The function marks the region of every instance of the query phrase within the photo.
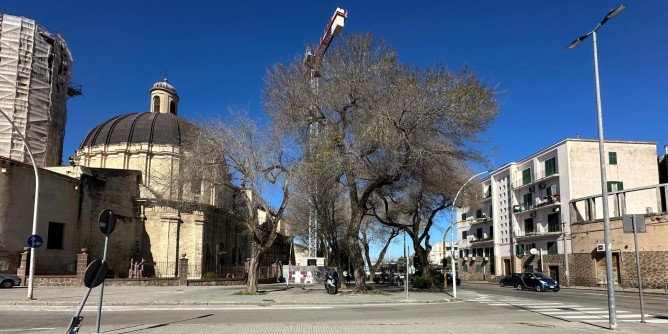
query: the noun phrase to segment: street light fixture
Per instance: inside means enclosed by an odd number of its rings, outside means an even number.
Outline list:
[[[456,202],[459,195],[466,185],[469,182],[476,177],[486,173],[493,172],[491,170],[481,172],[470,177],[461,187],[456,194],[452,203],[451,208],[451,227],[451,258],[452,276],[453,298],[456,298],[456,279],[457,275],[456,270],[454,256],[455,258],[455,254],[454,247],[455,243],[454,224],[455,224],[454,217],[454,211],[456,207]],[[446,273],[444,269],[444,275],[447,281]]]
[[[28,153],[33,165],[35,177],[34,204],[32,230],[32,235],[36,235],[37,233],[38,212],[39,200],[39,175],[37,166],[28,143],[14,123],[6,113],[0,109],[0,113],[5,117],[12,127],[20,137],[24,144],[25,148]],[[31,246],[30,257],[30,263],[28,285],[28,294],[27,299],[32,301],[33,297],[34,269],[35,271],[35,255],[36,247]]]
[[[599,142],[599,152],[601,179],[602,202],[604,221],[604,237],[606,260],[606,277],[608,297],[609,325],[610,329],[617,329],[616,311],[614,289],[614,279],[612,267],[612,254],[610,224],[609,217],[606,166],[604,144],[600,90],[598,63],[596,32],[610,19],[617,15],[626,8],[626,5],[622,4],[611,10],[599,24],[590,32],[574,40],[567,48],[572,49],[576,47],[584,40],[591,35],[593,42],[593,47],[596,93]]]

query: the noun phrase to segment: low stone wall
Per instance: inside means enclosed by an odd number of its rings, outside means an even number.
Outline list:
[[[187,283],[188,286],[227,286],[244,285],[243,279],[212,279],[210,280],[188,280]]]
[[[108,286],[177,286],[181,285],[179,278],[127,278],[125,279],[106,279],[104,283]]]
[[[65,275],[63,276],[34,276],[33,286],[81,286],[83,285],[79,277],[75,275]],[[22,285],[26,286],[28,282],[26,281],[22,281]]]
[[[641,275],[643,280],[643,287],[649,289],[668,289],[668,283],[668,252],[656,251],[649,251],[645,252],[640,252]],[[601,285],[605,278],[596,278],[596,260],[595,253],[580,253],[578,254],[573,254],[573,260],[571,263],[571,284],[579,286],[596,286]],[[619,259],[619,263],[613,263],[613,266],[618,266],[618,285],[623,288],[636,288],[638,285],[637,274],[636,257],[635,252],[615,252]]]

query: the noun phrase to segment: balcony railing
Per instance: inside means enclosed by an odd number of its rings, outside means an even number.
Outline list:
[[[536,204],[532,203],[526,203],[528,202],[518,204],[513,206],[513,212],[516,213],[535,210],[540,208],[558,204],[560,204],[560,194],[555,194],[553,195],[545,196],[541,199],[537,200]]]
[[[515,234],[516,239],[517,238],[526,238],[537,237],[555,234],[559,234],[561,233],[561,229],[557,230],[546,229],[542,230],[537,230],[525,232],[526,231],[521,231]]]
[[[644,186],[616,191],[608,192],[609,212],[609,218],[618,218],[625,214],[641,212],[648,213],[653,213],[666,212],[668,209],[668,193],[668,183]],[[603,212],[602,199],[601,194],[574,199],[569,202],[570,216],[571,223],[575,223],[603,219]]]
[[[544,170],[540,170],[535,173],[531,174],[529,178],[525,178],[520,175],[517,179],[514,179],[512,183],[513,189],[531,185],[559,175],[558,169],[555,168],[554,170],[550,170],[548,171]]]
[[[475,235],[471,236],[468,236],[469,240],[469,242],[474,243],[478,242],[491,241],[493,240],[493,235],[489,236],[485,235],[481,237],[479,237]]]
[[[492,217],[479,217],[481,218],[476,218],[471,221],[470,223],[471,225],[481,223],[491,222],[493,220]]]

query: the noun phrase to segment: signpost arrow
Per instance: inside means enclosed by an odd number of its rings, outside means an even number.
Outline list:
[[[40,236],[36,234],[29,236],[26,241],[30,248],[39,248],[43,243],[43,238]]]

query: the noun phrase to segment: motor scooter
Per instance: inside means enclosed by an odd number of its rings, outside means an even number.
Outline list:
[[[328,294],[337,294],[338,290],[338,276],[335,272],[327,271],[325,274],[325,288]]]

